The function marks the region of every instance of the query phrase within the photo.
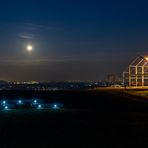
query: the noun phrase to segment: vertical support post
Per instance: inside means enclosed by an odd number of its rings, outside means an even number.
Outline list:
[[[129,86],[131,86],[131,65],[129,65]]]
[[[138,75],[138,66],[135,66],[135,79],[136,87],[137,87]]]
[[[144,85],[144,64],[142,67],[142,88]]]
[[[124,86],[125,84],[125,76],[124,75],[125,73],[123,71],[123,79],[122,82]]]

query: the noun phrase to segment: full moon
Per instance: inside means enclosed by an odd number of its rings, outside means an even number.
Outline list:
[[[27,48],[28,51],[32,51],[32,46],[30,45],[28,45]]]

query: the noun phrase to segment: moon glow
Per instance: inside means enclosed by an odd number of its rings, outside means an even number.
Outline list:
[[[27,48],[28,51],[32,51],[32,49],[33,49],[31,45],[28,45]]]

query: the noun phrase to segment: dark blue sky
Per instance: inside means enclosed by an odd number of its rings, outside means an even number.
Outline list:
[[[95,0],[76,0],[72,1],[66,0],[56,0],[52,1],[48,0],[4,0],[0,2],[0,65],[2,70],[0,72],[0,78],[7,80],[77,80],[98,80],[103,78],[107,73],[113,73],[121,75],[123,70],[126,68],[128,63],[139,54],[147,53],[148,45],[148,1],[126,0],[101,0],[103,1]],[[32,44],[34,49],[31,53],[26,52],[26,47],[28,44]]]

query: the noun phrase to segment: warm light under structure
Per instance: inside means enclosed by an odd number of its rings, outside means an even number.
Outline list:
[[[137,58],[133,60],[131,64],[130,63],[126,71],[123,72],[123,84],[125,85],[138,87],[136,86],[148,86],[148,56],[138,56]]]
[[[148,56],[146,56],[144,57],[147,62],[148,60]]]

